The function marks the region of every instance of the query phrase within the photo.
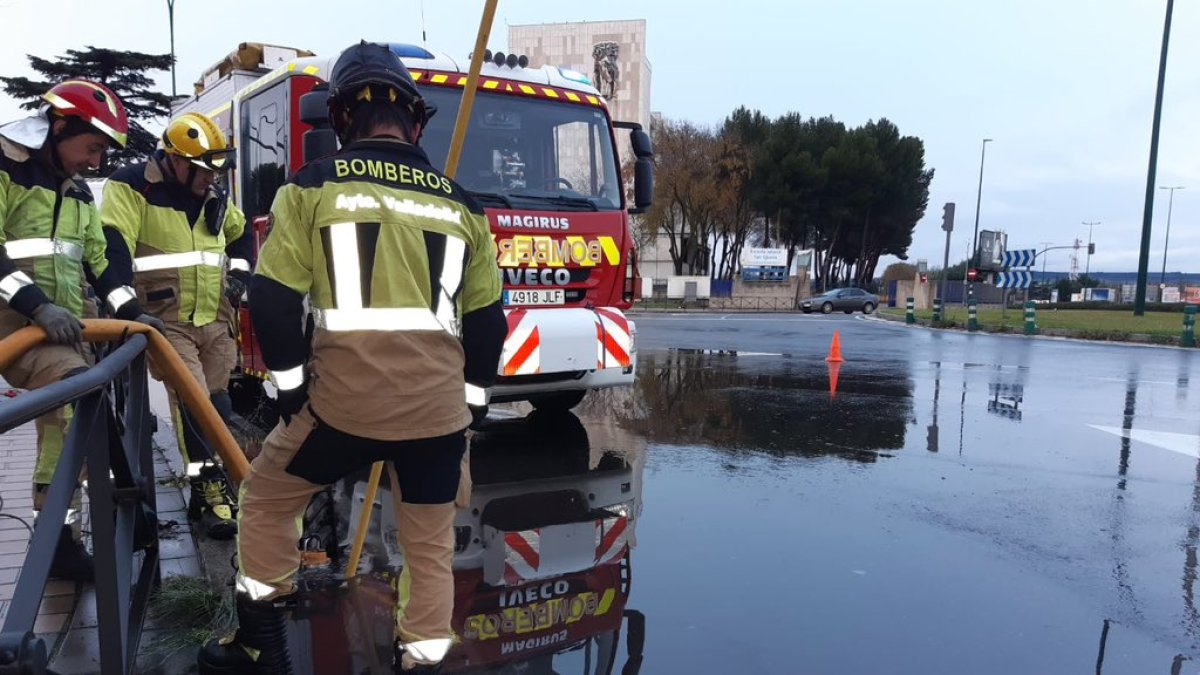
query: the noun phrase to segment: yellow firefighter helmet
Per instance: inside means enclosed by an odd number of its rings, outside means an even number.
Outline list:
[[[167,154],[179,156],[187,159],[200,168],[221,172],[232,169],[234,162],[234,150],[229,144],[224,133],[212,120],[203,114],[191,112],[172,120],[167,126],[161,138],[163,147]]]

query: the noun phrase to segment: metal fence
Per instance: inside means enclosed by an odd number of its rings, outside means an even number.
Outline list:
[[[47,648],[33,630],[61,529],[81,471],[86,464],[95,566],[100,668],[102,675],[132,673],[150,596],[160,584],[156,494],[151,447],[151,430],[144,335],[131,336],[88,371],[21,396],[0,409],[0,434],[73,402],[74,413],[44,507],[38,517],[26,558],[0,636],[0,675],[30,675],[47,672]]]

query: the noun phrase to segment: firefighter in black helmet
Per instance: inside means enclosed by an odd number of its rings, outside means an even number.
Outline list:
[[[330,75],[329,117],[343,147],[338,153],[306,165],[279,190],[272,208],[273,228],[260,253],[251,288],[251,314],[266,363],[277,387],[280,422],[268,437],[243,484],[239,512],[237,606],[240,627],[233,639],[208,644],[200,655],[201,673],[286,672],[289,667],[283,611],[300,561],[295,524],[315,492],[375,461],[386,461],[405,566],[400,580],[396,632],[396,667],[399,672],[434,672],[451,646],[453,521],[467,426],[486,412],[488,388],[493,384],[506,331],[494,243],[482,210],[462,188],[433,167],[417,143],[431,113],[403,64],[388,47],[364,42],[343,52]],[[306,295],[315,327],[310,351],[302,328]]]

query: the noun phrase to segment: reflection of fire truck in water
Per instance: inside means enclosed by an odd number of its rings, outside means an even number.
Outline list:
[[[442,667],[444,673],[578,673],[582,675],[636,674],[640,668],[645,619],[639,612],[626,608],[631,588],[631,552],[641,508],[643,452],[634,444],[593,434],[592,439],[575,415],[538,412],[525,418],[494,421],[471,442],[471,473],[475,484],[468,508],[460,509],[456,523],[454,630],[460,639]],[[395,595],[387,580],[368,576],[335,599],[312,604],[321,610],[307,612],[311,625],[300,630],[313,636],[312,673],[383,672],[391,657]],[[404,562],[394,543],[394,527],[389,510],[376,504],[365,550],[376,568],[398,569]],[[361,483],[352,499],[338,499],[340,532],[348,535],[348,524],[358,522],[358,509],[362,499]],[[378,502],[390,505],[390,495],[383,494]]]
[[[509,327],[492,401],[528,400],[539,408],[564,409],[577,405],[587,390],[632,384],[636,354],[634,324],[624,315],[635,298],[638,281],[628,214],[648,207],[653,179],[649,136],[637,124],[612,122],[604,100],[581,73],[550,66],[526,68],[526,60],[498,55],[484,64],[456,178],[484,207],[496,240],[504,282],[503,299]],[[173,106],[173,116],[192,111],[208,114],[227,132],[237,148],[237,168],[229,181],[235,200],[253,222],[257,247],[267,235],[269,209],[276,190],[304,161],[336,152],[337,143],[325,118],[324,81],[334,60],[295,50],[245,42],[197,81],[196,95]],[[466,66],[413,45],[392,45],[416,79],[423,96],[439,110],[423,133],[422,146],[437,165],[447,157],[466,77]],[[242,377],[231,388],[242,410],[259,401],[265,371],[246,312],[242,310]],[[634,204],[627,206],[616,142],[616,128],[628,129],[635,158]],[[383,179],[397,167],[349,163],[345,170],[368,179]]]

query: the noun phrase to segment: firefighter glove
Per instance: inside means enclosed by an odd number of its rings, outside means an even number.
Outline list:
[[[135,321],[151,326],[161,334],[165,334],[165,325],[163,321],[157,317],[146,313],[141,313],[136,317]]]
[[[227,276],[224,294],[231,304],[236,305],[240,303],[248,288],[248,281],[246,273],[233,271]]]
[[[33,319],[34,323],[44,329],[50,341],[54,343],[68,345],[79,343],[82,339],[82,323],[67,310],[52,303],[46,302],[33,311]]]

